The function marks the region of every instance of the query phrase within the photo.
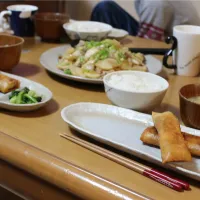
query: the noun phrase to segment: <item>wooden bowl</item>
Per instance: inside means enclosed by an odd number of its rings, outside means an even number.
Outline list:
[[[20,58],[21,54],[22,46],[24,42],[24,39],[20,37],[12,36],[13,35],[0,34],[0,70],[5,71],[12,69],[15,66],[19,63]]]
[[[189,84],[191,85],[187,85],[181,88],[179,93],[180,105],[180,112],[182,120],[185,125],[193,128],[200,129],[200,104],[195,103],[189,100],[188,98],[194,97],[196,96],[200,96],[200,84]]]
[[[69,17],[67,14],[57,13],[51,13],[46,12],[42,13],[37,13],[34,18],[35,22],[35,28],[37,35],[41,37],[43,41],[44,40],[59,40],[60,38],[61,37],[65,35],[65,31],[63,29],[62,25],[67,22],[69,21]]]

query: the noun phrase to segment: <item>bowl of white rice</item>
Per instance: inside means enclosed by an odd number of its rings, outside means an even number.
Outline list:
[[[63,27],[70,39],[75,40],[81,39],[82,40],[94,40],[98,41],[107,38],[108,34],[112,31],[112,26],[109,25],[104,23],[91,21],[78,21],[70,20],[70,22],[63,25]]]
[[[157,75],[150,73],[146,72],[132,71],[118,71],[116,72],[110,73],[104,76],[103,80],[106,94],[110,101],[115,105],[125,108],[127,108],[139,111],[151,111],[162,102],[169,85],[167,81],[163,78]]]

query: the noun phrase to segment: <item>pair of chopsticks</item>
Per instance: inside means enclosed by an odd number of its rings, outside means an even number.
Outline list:
[[[132,170],[164,185],[177,191],[189,190],[189,184],[181,180],[173,178],[166,174],[162,172],[156,170],[152,168],[146,166],[137,162],[124,157],[96,145],[90,143],[86,141],[76,137],[67,135],[65,134],[60,134],[60,136],[67,139],[72,142],[77,144],[90,150],[96,153],[113,161]]]

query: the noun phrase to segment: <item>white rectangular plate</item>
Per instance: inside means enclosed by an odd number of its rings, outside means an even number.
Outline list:
[[[68,123],[71,127],[85,135],[107,144],[116,148],[124,151],[136,156],[140,158],[159,165],[173,170],[180,173],[200,181],[200,159],[193,157],[192,162],[177,162],[166,164],[162,164],[161,158],[161,154],[160,149],[146,145],[145,145],[140,141],[140,137],[145,128],[153,125],[152,119],[151,115],[149,115],[126,109],[110,105],[93,103],[77,103],[64,108],[61,113],[63,120]],[[200,136],[200,131],[190,128],[183,126],[181,126],[182,131],[195,135]]]

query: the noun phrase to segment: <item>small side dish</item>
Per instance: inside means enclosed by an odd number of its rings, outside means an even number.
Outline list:
[[[39,36],[44,40],[60,40],[61,37],[65,36],[65,32],[63,29],[62,25],[70,20],[68,15],[63,13],[39,12],[40,13],[36,13],[34,17],[35,25],[36,32],[38,36]]]
[[[23,112],[27,112],[31,111],[36,110],[46,105],[52,98],[52,92],[47,88],[43,85],[28,79],[16,75],[3,72],[0,72],[0,89],[1,87],[0,94],[0,109],[4,109],[12,111]]]
[[[129,51],[127,47],[123,47],[118,41],[114,40],[107,39],[102,41],[81,41],[75,48],[71,48],[67,50],[64,54],[59,57],[59,61],[57,65],[57,68],[63,71],[67,74],[81,77],[95,79],[99,78],[100,79],[105,75],[111,72],[122,70],[148,71],[145,63],[145,58],[143,54],[139,53],[133,53]]]
[[[29,89],[29,88],[26,87],[21,90],[16,90],[12,91],[12,92],[9,97],[9,99],[10,103],[17,104],[31,104],[38,103],[42,101],[42,97],[38,95],[37,95],[35,91]]]
[[[196,96],[188,98],[188,100],[194,103],[199,104],[200,104],[200,96]]]
[[[190,84],[182,87],[179,92],[180,108],[180,113],[182,120],[185,125],[196,129],[200,129],[200,84]]]
[[[2,74],[0,74],[0,92],[5,93],[7,93],[15,89],[19,88],[20,84],[20,82],[19,81],[15,79]]]
[[[0,37],[0,57],[1,59],[0,70],[5,71],[9,70],[13,68],[19,63],[21,55],[22,48],[24,41],[24,39],[20,37],[5,34],[1,34]]]

